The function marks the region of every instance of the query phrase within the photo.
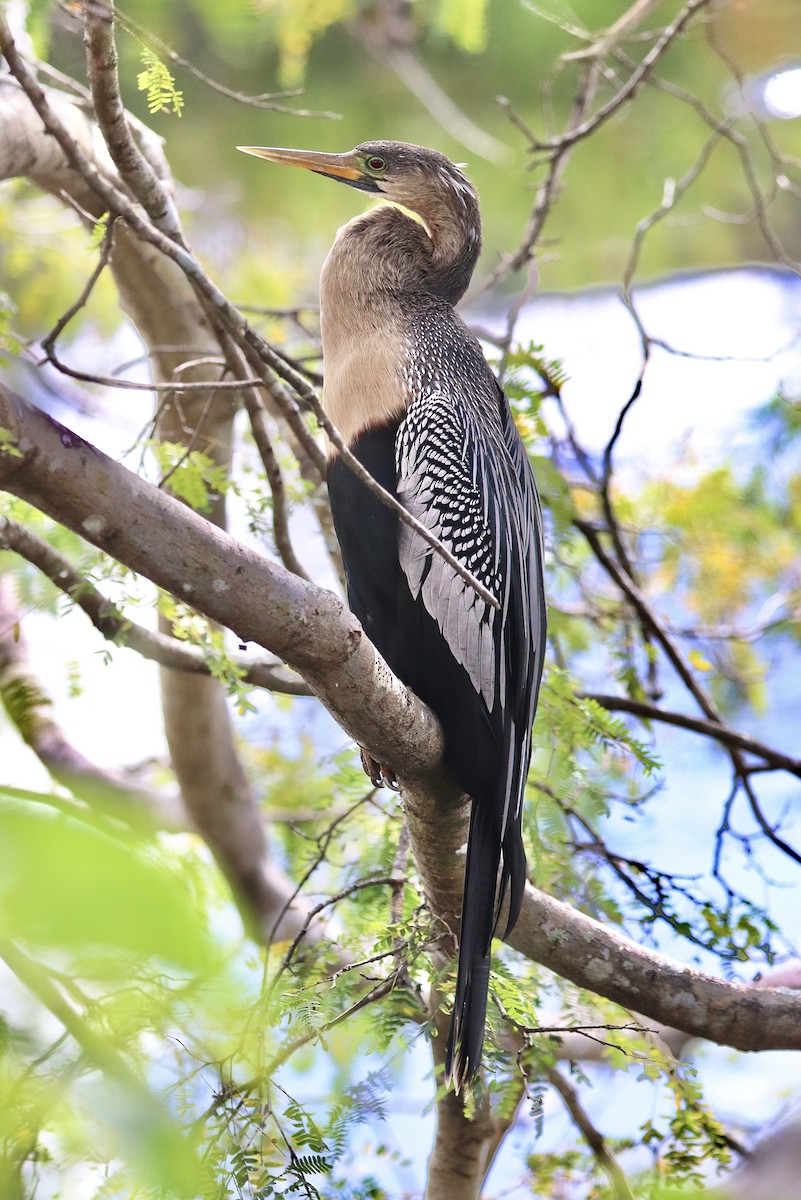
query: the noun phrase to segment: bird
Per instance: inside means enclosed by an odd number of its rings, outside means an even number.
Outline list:
[[[270,162],[301,167],[374,196],[382,202],[340,228],[321,271],[320,296],[324,376],[323,407],[348,448],[372,477],[433,534],[493,597],[493,605],[359,480],[331,443],[328,450],[327,481],[334,524],[342,554],[350,607],[391,669],[436,715],[444,733],[444,758],[471,802],[454,1003],[445,1058],[446,1080],[457,1092],[476,1077],[482,1058],[488,998],[491,943],[508,895],[507,937],[519,916],[527,872],[522,833],[522,808],[545,647],[546,613],[542,514],[534,477],[507,399],[478,342],[454,308],[467,289],[482,248],[478,192],[462,170],[437,150],[394,141],[369,141],[344,154],[258,146],[238,148]]]

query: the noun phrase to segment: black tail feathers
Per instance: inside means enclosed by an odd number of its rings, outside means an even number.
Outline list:
[[[456,992],[446,1055],[446,1081],[453,1083],[456,1092],[476,1074],[481,1062],[488,998],[491,940],[495,933],[500,911],[508,887],[510,905],[506,933],[514,926],[520,911],[526,875],[526,863],[519,830],[508,830],[502,844],[497,820],[487,807],[474,801],[472,806],[464,886]],[[500,882],[497,873],[503,852],[503,868]]]

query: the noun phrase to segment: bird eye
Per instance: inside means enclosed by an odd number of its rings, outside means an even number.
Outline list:
[[[367,168],[372,172],[377,173],[383,172],[386,168],[386,161],[383,157],[377,156],[371,156],[367,159],[366,164]]]

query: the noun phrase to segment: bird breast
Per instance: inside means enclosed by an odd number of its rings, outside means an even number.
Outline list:
[[[407,351],[404,337],[395,324],[375,311],[351,311],[344,315],[341,309],[327,318],[328,305],[323,303],[321,313],[324,367],[325,375],[323,402],[327,414],[349,447],[366,430],[386,425],[402,417],[406,408],[404,373]],[[329,446],[329,456],[335,456],[335,450]]]

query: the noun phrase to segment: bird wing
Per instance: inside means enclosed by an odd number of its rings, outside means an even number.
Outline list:
[[[498,610],[484,601],[464,578],[412,530],[401,528],[398,558],[413,597],[420,597],[451,651],[482,698],[503,746],[499,753],[508,773],[501,832],[506,830],[510,801],[518,815],[522,796],[521,763],[526,762],[541,665],[544,624],[541,516],[529,464],[500,388],[489,420],[458,399],[436,393],[419,396],[411,403],[396,439],[397,497],[498,600]]]
[[[446,396],[428,395],[412,401],[396,439],[397,496],[406,508],[502,603],[507,564],[502,561],[502,538],[497,536],[482,455],[476,452],[477,439],[468,412]],[[480,597],[470,584],[415,532],[402,525],[398,556],[412,595],[420,598],[431,617],[435,620],[455,660],[465,669],[476,691],[481,694],[489,711],[495,707],[500,682],[497,610]]]

